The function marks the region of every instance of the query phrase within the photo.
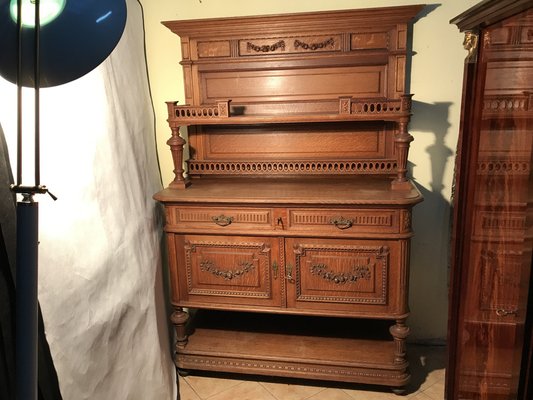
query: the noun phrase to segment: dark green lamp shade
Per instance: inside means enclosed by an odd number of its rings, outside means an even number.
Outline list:
[[[125,26],[127,13],[125,0],[40,0],[40,11],[40,87],[57,86],[74,80],[86,74],[103,62],[115,47],[122,35]],[[17,0],[0,0],[0,75],[12,83],[16,83],[17,75]],[[34,5],[31,0],[22,0],[21,64],[22,70],[19,82],[22,86],[34,87],[35,53]]]

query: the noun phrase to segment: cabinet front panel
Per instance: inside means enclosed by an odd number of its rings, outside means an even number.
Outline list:
[[[304,232],[320,230],[325,233],[347,234],[360,233],[399,233],[399,210],[351,209],[295,209],[288,209],[288,231],[300,231]]]
[[[208,229],[217,232],[225,232],[246,229],[254,229],[269,230],[273,229],[273,211],[269,208],[248,208],[226,207],[206,207],[184,206],[169,206],[167,209],[167,227],[170,229],[186,229],[190,228],[199,229]]]
[[[381,241],[309,239],[287,239],[286,244],[287,257],[286,270],[288,296],[287,303],[290,308],[341,311],[358,315],[367,313],[397,315],[407,312],[404,295],[400,289],[405,283],[405,272],[400,263],[400,246],[398,242],[388,241]]]
[[[177,238],[178,263],[182,263],[178,269],[180,286],[181,300],[189,305],[196,303],[230,304],[256,306],[281,306],[281,287],[277,269],[280,262],[279,244],[278,239],[249,237],[229,237],[184,235]]]
[[[355,159],[359,158],[382,159],[392,156],[391,148],[387,149],[387,139],[391,138],[394,131],[384,123],[369,123],[361,124],[356,128],[344,123],[328,124],[302,125],[258,127],[243,126],[203,127],[201,132],[194,133],[203,137],[191,139],[191,143],[197,146],[202,142],[203,153],[195,152],[196,160],[276,160]],[[318,145],[320,149],[320,155],[316,155]]]
[[[386,97],[386,82],[387,70],[385,65],[378,66],[357,66],[330,68],[306,68],[281,70],[253,71],[240,70],[236,72],[203,72],[200,76],[202,98],[200,104],[212,104],[221,99],[230,99],[234,102],[268,102],[288,100],[301,100],[312,99],[316,100],[337,99],[342,96],[363,97]]]

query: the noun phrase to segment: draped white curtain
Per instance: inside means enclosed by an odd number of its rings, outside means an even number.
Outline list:
[[[100,67],[80,79],[65,85],[41,90],[41,181],[59,198],[55,203],[47,196],[37,197],[40,206],[39,295],[47,336],[64,400],[164,400],[177,398],[166,314],[161,251],[162,223],[161,211],[151,196],[161,188],[154,136],[154,123],[145,61],[142,10],[137,0],[127,0],[128,14],[126,29],[116,49]],[[13,170],[16,162],[15,145],[16,87],[0,79],[0,120],[8,143]],[[32,184],[31,155],[25,159],[25,184]],[[32,108],[31,91],[25,89],[25,110]],[[31,127],[31,111],[25,111],[25,127]]]

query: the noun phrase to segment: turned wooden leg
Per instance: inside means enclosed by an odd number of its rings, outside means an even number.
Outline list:
[[[398,364],[405,363],[406,361],[406,339],[409,334],[410,330],[405,324],[405,320],[401,319],[402,320],[396,320],[396,324],[390,327],[390,332],[393,337],[395,344],[396,344],[394,357],[394,362]]]
[[[187,343],[188,339],[186,332],[186,324],[189,318],[189,314],[180,307],[176,307],[174,312],[172,313],[170,318],[175,328],[176,334],[176,342],[175,347],[176,351],[184,349]]]

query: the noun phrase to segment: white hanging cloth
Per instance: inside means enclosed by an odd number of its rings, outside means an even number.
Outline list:
[[[128,14],[125,31],[115,50],[100,67],[76,81],[60,86],[41,90],[41,181],[59,198],[55,203],[47,196],[38,196],[40,208],[39,244],[39,297],[47,336],[64,400],[164,400],[176,398],[175,373],[171,358],[162,266],[162,211],[151,196],[161,188],[154,134],[154,121],[145,62],[144,35],[141,5],[135,0],[127,0]],[[11,165],[15,166],[16,87],[0,79],[0,120],[10,148]],[[26,111],[32,107],[31,90],[24,90]],[[25,127],[31,127],[33,122],[25,120]]]

